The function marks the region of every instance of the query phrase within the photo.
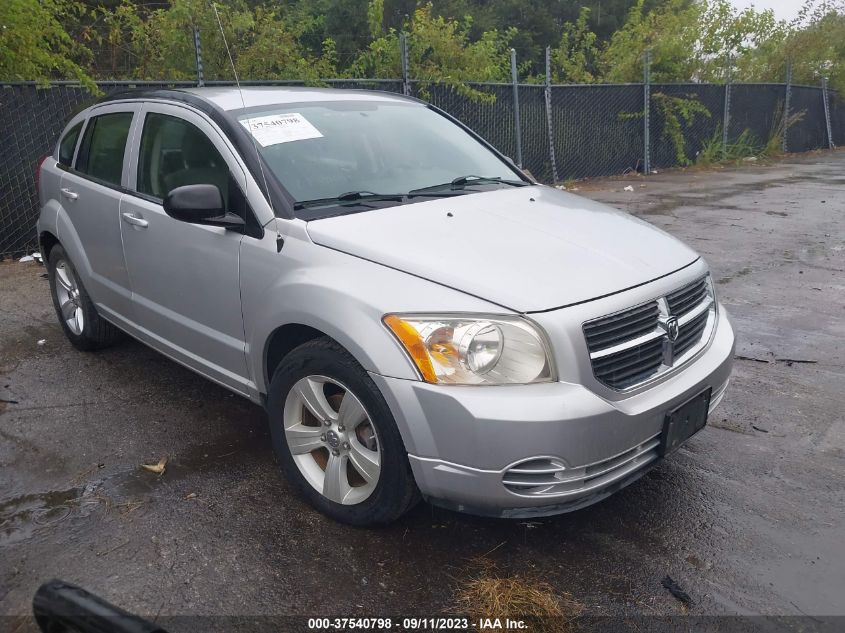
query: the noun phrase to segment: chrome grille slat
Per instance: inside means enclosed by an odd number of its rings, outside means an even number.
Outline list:
[[[646,304],[587,323],[584,327],[585,336],[592,351],[610,347],[649,332],[657,326],[658,308],[656,301]]]
[[[715,304],[712,293],[712,286],[706,276],[685,285],[661,298],[584,323],[583,329],[595,377],[602,383],[616,390],[630,389],[672,368],[674,360],[682,357],[702,344],[707,328],[715,323]],[[671,341],[668,333],[671,328],[674,337]]]
[[[703,278],[686,287],[669,295],[666,299],[669,307],[670,313],[679,316],[685,313],[691,308],[701,303],[707,292],[706,282],[706,278]]]
[[[633,364],[637,364],[656,352],[662,352],[662,340],[655,339],[641,345],[627,349],[622,353],[600,358],[594,359],[593,363],[594,369],[599,371],[611,368],[622,369]]]
[[[681,328],[678,338],[675,343],[675,355],[680,356],[697,343],[699,342],[706,324],[708,313],[704,312]]]
[[[649,332],[653,330],[658,316],[656,305],[653,314],[649,313],[629,323],[622,323],[601,333],[590,333],[590,345],[597,349],[611,346],[624,341]]]
[[[651,374],[657,371],[662,363],[663,353],[663,344],[661,339],[656,339],[646,344],[636,347],[599,360],[594,362],[594,373],[599,380],[606,383],[620,386],[630,381],[631,378]],[[602,364],[597,366],[597,362]]]

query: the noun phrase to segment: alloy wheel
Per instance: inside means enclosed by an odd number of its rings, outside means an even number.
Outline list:
[[[299,470],[311,486],[332,502],[351,506],[363,502],[372,494],[378,483],[381,470],[381,453],[377,431],[361,401],[343,384],[326,376],[311,375],[301,379],[294,384],[286,398],[283,415],[284,430],[288,447]]]
[[[61,316],[72,333],[78,336],[82,334],[85,322],[79,285],[71,268],[64,259],[60,259],[55,266],[55,289],[57,302]]]

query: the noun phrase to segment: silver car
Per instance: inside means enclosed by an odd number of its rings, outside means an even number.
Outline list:
[[[266,408],[277,460],[292,486],[318,509],[339,521],[362,525],[394,521],[422,497],[433,503],[481,515],[524,517],[566,512],[599,501],[635,480],[703,427],[728,386],[735,337],[703,259],[689,247],[641,220],[597,203],[537,183],[465,126],[430,105],[401,96],[373,92],[283,88],[203,88],[130,92],[111,96],[71,118],[54,151],[39,167],[40,217],[36,226],[59,322],[73,345],[82,350],[102,348],[125,332],[177,362]]]

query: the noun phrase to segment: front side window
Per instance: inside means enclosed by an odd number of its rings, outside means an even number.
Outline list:
[[[219,187],[223,201],[227,201],[229,196],[230,178],[228,166],[213,144],[199,128],[180,118],[157,113],[147,113],[145,120],[141,141],[138,170],[137,191],[163,200],[170,191],[178,187],[193,184],[213,184]]]
[[[436,187],[469,176],[523,183],[520,177],[508,164],[459,126],[427,107],[414,103],[351,100],[287,104],[256,108],[238,114],[237,119],[254,137],[258,150],[274,175],[299,204],[342,196],[350,192],[368,192],[380,194],[404,194],[418,189]]]
[[[100,115],[90,119],[84,135],[77,162],[76,169],[94,178],[109,184],[120,185],[122,173],[125,148],[133,116],[133,112],[120,112]]]
[[[68,131],[62,139],[59,146],[59,163],[65,166],[69,166],[72,164],[73,156],[76,145],[82,126],[82,122],[80,121]]]

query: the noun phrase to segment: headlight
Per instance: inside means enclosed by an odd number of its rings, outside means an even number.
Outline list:
[[[553,381],[554,377],[549,351],[542,334],[527,321],[519,317],[412,315],[397,315],[389,314],[382,319],[400,342],[416,366],[424,380],[431,383],[475,385],[522,384]]]

